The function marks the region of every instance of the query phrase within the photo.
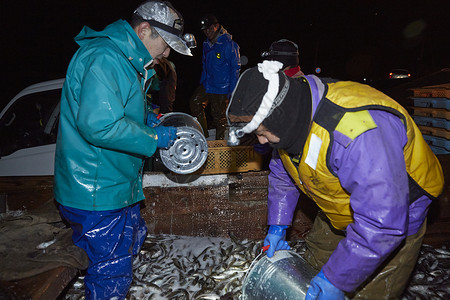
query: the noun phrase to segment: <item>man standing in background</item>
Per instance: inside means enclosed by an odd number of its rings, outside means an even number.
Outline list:
[[[209,137],[206,116],[204,110],[209,103],[211,107],[211,114],[213,122],[213,126],[216,130],[216,140],[224,139],[226,124],[226,110],[231,95],[237,82],[239,76],[241,64],[238,44],[232,40],[232,36],[224,29],[215,16],[211,14],[207,14],[201,20],[201,29],[207,38],[203,43],[203,52],[202,61],[203,67],[200,81],[200,85],[195,91],[190,100],[190,107],[192,115],[197,118],[202,127],[206,137]]]

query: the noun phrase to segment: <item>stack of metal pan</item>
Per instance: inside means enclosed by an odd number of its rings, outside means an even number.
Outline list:
[[[160,149],[160,157],[165,167],[178,174],[190,174],[198,170],[206,161],[208,153],[208,145],[201,126],[195,118],[187,114],[178,112],[169,113],[162,116],[160,125],[165,126],[172,126],[177,128],[177,138],[172,146],[168,149]]]

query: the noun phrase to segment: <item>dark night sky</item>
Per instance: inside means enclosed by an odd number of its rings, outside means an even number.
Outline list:
[[[172,51],[169,58],[175,62],[179,76],[178,103],[181,108],[197,85],[201,69],[201,44],[204,37],[198,26],[200,17],[207,12],[214,13],[240,46],[241,54],[250,58],[247,67],[258,63],[260,53],[268,48],[271,42],[283,38],[288,38],[299,44],[301,66],[305,73],[313,73],[316,66],[320,66],[324,72],[320,75],[344,79],[359,80],[363,78],[379,78],[386,75],[389,70],[395,68],[409,69],[414,75],[422,75],[446,67],[450,67],[450,20],[448,16],[450,9],[450,0],[406,1],[325,0],[307,1],[294,0],[260,1],[231,0],[225,1],[198,1],[172,0],[173,6],[182,13],[185,20],[185,31],[194,33],[200,46],[194,50],[194,57],[185,57]],[[126,19],[141,1],[91,0],[68,1],[64,0],[33,0],[13,1],[1,0],[2,42],[2,75],[4,90],[1,108],[21,89],[36,82],[64,77],[67,66],[77,47],[73,39],[85,24],[98,31],[119,18]]]

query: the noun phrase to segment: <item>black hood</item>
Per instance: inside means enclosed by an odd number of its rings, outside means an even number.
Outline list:
[[[280,138],[280,142],[276,144],[271,144],[274,148],[286,150],[289,154],[299,154],[301,151],[308,135],[311,120],[312,110],[312,100],[309,86],[305,79],[301,78],[294,79],[286,76],[282,71],[278,72],[280,82],[279,86],[278,95],[287,88],[287,93],[282,102],[274,105],[275,107],[269,116],[264,119],[262,123],[267,129]],[[241,116],[254,116],[261,104],[263,97],[267,91],[268,86],[268,82],[259,71],[256,66],[243,73],[237,85],[228,111],[228,115]]]

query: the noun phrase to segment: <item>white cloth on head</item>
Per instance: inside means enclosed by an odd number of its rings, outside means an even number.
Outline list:
[[[257,111],[250,122],[241,130],[245,133],[250,133],[256,130],[263,121],[267,116],[278,93],[279,87],[279,76],[278,71],[282,68],[283,64],[277,61],[270,61],[266,60],[256,66],[258,66],[258,70],[262,73],[264,78],[269,81],[267,91],[263,97],[261,104]]]

